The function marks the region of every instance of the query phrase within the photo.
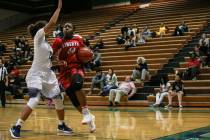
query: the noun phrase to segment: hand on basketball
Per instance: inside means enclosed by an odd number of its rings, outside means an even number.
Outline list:
[[[58,0],[58,8],[61,9],[62,7],[62,0]]]

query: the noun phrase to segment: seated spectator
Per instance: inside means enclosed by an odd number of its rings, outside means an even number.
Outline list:
[[[109,69],[108,72],[108,74],[106,76],[105,86],[104,87],[101,94],[103,96],[107,96],[108,95],[110,90],[112,89],[116,89],[118,86],[118,82],[116,74],[115,74],[113,69]]]
[[[119,105],[121,97],[121,96],[128,95],[128,98],[130,98],[136,93],[136,89],[135,84],[131,81],[131,77],[130,76],[126,76],[125,79],[125,81],[121,83],[117,89],[111,89],[109,95],[109,102],[110,102],[109,106],[111,106],[115,105],[115,106]],[[115,100],[114,98],[115,95]],[[113,102],[114,99],[114,104]]]
[[[125,42],[122,46],[124,46],[126,51],[131,47],[132,47],[131,40],[129,36],[127,36]]]
[[[23,49],[25,59],[26,58],[28,58],[30,53],[31,49],[27,40],[26,39],[25,45]]]
[[[148,26],[147,26],[143,29],[142,34],[142,35],[145,40],[149,40],[155,37],[156,37],[156,32],[150,30]]]
[[[100,55],[99,50],[100,49],[96,48],[94,50],[94,55],[93,62],[91,64],[91,69],[95,69],[100,67],[101,65],[101,53]]]
[[[139,28],[137,28],[136,37],[136,44],[140,45],[141,44],[145,44],[146,42],[146,41],[143,36]]]
[[[126,24],[121,28],[121,33],[123,38],[125,39],[128,33],[128,28]]]
[[[14,42],[16,47],[18,47],[20,42],[21,42],[20,39],[20,37],[18,36],[16,36]]]
[[[190,60],[189,60],[187,65],[188,67],[188,68],[185,72],[183,77],[184,77],[185,80],[197,80],[198,76],[200,72],[200,62],[198,58],[197,58],[195,53],[194,52],[190,54]]]
[[[207,64],[207,61],[208,57],[204,56],[202,56],[200,50],[199,52],[199,47],[197,44],[194,49],[194,52],[196,56],[199,60],[201,64],[201,67],[209,66]]]
[[[203,55],[208,56],[209,48],[209,39],[208,39],[206,34],[204,33],[203,33],[200,40],[199,41],[199,49],[201,53],[201,55]]]
[[[169,30],[170,29],[166,26],[164,25],[166,24],[162,23],[161,24],[159,28],[159,31],[156,32],[157,35],[161,37],[166,34]]]
[[[173,35],[176,36],[183,36],[185,32],[188,32],[188,28],[184,21],[182,23],[176,26],[175,30]]]
[[[166,75],[167,76],[162,76],[160,79],[160,90],[156,95],[156,101],[154,105],[153,103],[153,107],[159,107],[161,103],[164,98],[164,97],[168,96],[168,93],[171,85],[169,81],[168,80],[168,76]]]
[[[6,45],[4,44],[0,41],[0,56],[4,55],[2,54],[5,53],[6,49]]]
[[[100,93],[101,93],[103,88],[105,85],[105,74],[101,71],[103,70],[97,69],[96,71],[96,75],[92,78],[91,91],[87,94],[90,95],[92,94],[95,87],[99,88],[100,89]]]
[[[146,77],[147,76],[149,75],[148,68],[146,61],[147,60],[143,57],[138,57],[137,59],[137,63],[134,67],[134,69],[132,73],[132,77],[131,75],[132,80],[139,82],[143,82],[142,83],[145,81]]]
[[[63,36],[63,26],[62,28],[61,24],[58,24],[56,27],[55,31],[53,31],[53,37],[56,38],[63,38],[64,34]]]
[[[97,42],[94,47],[94,50],[96,48],[103,49],[104,48],[104,44],[102,38],[99,38]]]
[[[9,90],[13,96],[14,94],[14,98],[22,98],[23,95],[22,94],[20,90],[21,90],[21,79],[19,74],[19,70],[15,65],[14,68],[10,73],[9,78],[8,92]]]
[[[182,97],[184,94],[184,85],[181,79],[181,74],[176,74],[175,79],[175,81],[173,82],[171,87],[169,91],[168,98],[169,103],[166,107],[165,105],[165,108],[171,108],[172,106],[172,99],[174,96],[178,96],[179,107],[182,108]]]

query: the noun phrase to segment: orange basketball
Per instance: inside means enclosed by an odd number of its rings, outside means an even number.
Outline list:
[[[79,60],[84,63],[86,63],[92,61],[93,57],[93,53],[92,50],[86,47],[81,47],[78,51],[77,55]]]

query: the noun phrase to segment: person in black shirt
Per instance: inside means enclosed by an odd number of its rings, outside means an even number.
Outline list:
[[[172,99],[174,96],[178,96],[179,107],[182,108],[182,97],[184,93],[183,91],[184,89],[184,85],[181,79],[181,75],[180,74],[176,74],[175,79],[175,80],[172,84],[171,89],[169,91],[168,98],[169,104],[166,106],[164,107],[168,108],[172,107]]]
[[[121,33],[123,38],[125,39],[127,35],[128,29],[127,25],[123,25],[125,26],[121,28]]]

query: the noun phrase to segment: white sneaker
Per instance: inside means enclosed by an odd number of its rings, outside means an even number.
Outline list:
[[[95,118],[95,116],[91,114],[91,116],[92,120],[88,123],[88,128],[89,126],[90,133],[92,133],[96,131]]]
[[[81,123],[84,125],[90,123],[92,121],[92,117],[90,113],[86,114],[84,114],[83,117],[83,119]]]

